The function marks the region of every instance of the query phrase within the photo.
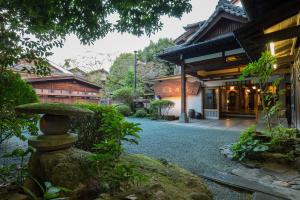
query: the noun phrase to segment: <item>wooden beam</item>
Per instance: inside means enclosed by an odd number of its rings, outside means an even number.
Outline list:
[[[265,44],[270,42],[274,42],[278,41],[292,38],[300,36],[300,25],[291,27],[281,30],[266,34],[263,35],[258,39],[253,38],[253,40],[256,40],[257,42]]]
[[[185,63],[187,63],[187,64],[201,61],[210,60],[216,58],[220,58],[224,55],[223,54],[222,52],[216,52],[218,53],[209,54],[195,57],[191,58],[185,59]]]
[[[231,62],[225,62],[227,61],[212,63],[205,64],[203,63],[199,63],[198,66],[196,62],[195,65],[186,69],[186,73],[189,73],[202,70],[208,71],[217,70],[226,69],[235,68],[242,65],[248,64],[249,61],[242,59],[242,60]]]
[[[277,62],[280,66],[280,64],[289,63],[293,62],[295,57],[294,55],[288,55],[290,56],[285,56],[277,58]]]

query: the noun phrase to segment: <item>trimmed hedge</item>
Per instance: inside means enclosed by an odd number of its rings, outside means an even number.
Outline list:
[[[139,118],[143,118],[147,116],[147,112],[143,109],[138,109],[140,110],[137,110],[135,114],[134,115],[134,116]]]
[[[117,111],[123,115],[124,116],[129,116],[131,114],[131,110],[129,106],[124,104],[120,104],[122,105],[118,105],[115,107]]]

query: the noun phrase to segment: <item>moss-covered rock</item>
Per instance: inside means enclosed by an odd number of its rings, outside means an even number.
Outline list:
[[[93,170],[92,163],[86,159],[91,153],[79,149],[73,148],[65,150],[54,151],[48,152],[40,152],[38,151],[32,154],[29,163],[29,173],[34,177],[41,182],[48,181],[57,186],[65,187],[71,189],[75,189],[79,184],[88,182],[92,179],[96,179],[97,176],[95,171]]]
[[[143,155],[138,154],[136,155],[128,155],[123,157],[122,162],[136,165],[139,172],[147,177],[147,181],[144,182],[137,186],[135,186],[127,191],[118,194],[112,195],[103,195],[97,199],[99,200],[117,200],[128,199],[149,200],[172,200],[176,199],[185,200],[208,200],[213,199],[212,195],[202,180],[202,179],[183,169],[175,165],[166,162],[153,159]]]
[[[100,181],[96,172],[93,168],[91,162],[86,159],[92,153],[73,148],[66,150],[40,153],[36,152],[31,156],[29,168],[30,173],[40,181],[48,181],[57,186],[66,187],[74,191],[71,195],[71,199],[86,199],[111,200],[130,200],[134,199],[141,200],[197,200],[212,200],[212,195],[202,180],[202,179],[183,169],[164,160],[156,160],[140,154],[134,155],[124,155],[121,159],[121,163],[135,165],[138,172],[146,177],[145,181],[135,185],[125,191],[112,194],[101,193]]]

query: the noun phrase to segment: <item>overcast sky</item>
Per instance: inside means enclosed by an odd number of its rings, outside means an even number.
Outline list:
[[[79,41],[76,36],[72,35],[68,36],[63,47],[64,48],[54,48],[54,55],[50,57],[51,61],[57,64],[63,64],[65,59],[69,58],[74,59],[84,56],[93,56],[100,60],[103,60],[103,67],[108,71],[111,64],[110,61],[111,60],[121,53],[126,52],[132,52],[135,50],[143,49],[145,47],[151,42],[149,40],[156,41],[160,38],[166,38],[166,37],[174,39],[184,32],[182,27],[188,24],[207,19],[214,10],[217,4],[218,0],[191,0],[192,6],[193,7],[191,12],[183,15],[182,19],[163,17],[161,19],[164,25],[162,30],[153,35],[149,37],[145,36],[139,37],[128,34],[113,33],[109,33],[106,37],[95,42],[95,44],[91,46],[85,45],[81,45]]]

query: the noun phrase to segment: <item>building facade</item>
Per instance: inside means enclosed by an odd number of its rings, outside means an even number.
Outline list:
[[[98,86],[80,78],[73,76],[51,76],[47,77],[42,77],[30,78],[25,81],[31,84],[39,97],[41,102],[45,103],[48,102],[53,102],[69,104],[78,103],[93,103],[98,104],[100,100],[99,93],[101,88]]]
[[[51,75],[47,76],[39,76],[25,72],[24,69],[29,69],[35,67],[32,64],[22,61],[15,66],[14,65],[14,70],[21,75],[22,79],[26,81],[31,84],[34,89],[39,97],[40,101],[44,103],[47,102],[51,102],[71,104],[76,103],[93,103],[97,104],[100,102],[101,94],[101,87],[98,85],[90,82],[81,77],[82,76],[75,75],[70,71],[58,66],[54,65],[49,66],[50,72],[51,70]]]
[[[174,107],[168,112],[169,115],[180,116],[181,102],[181,96],[180,76],[175,76],[161,77],[153,80],[154,82],[154,90],[156,98],[162,99],[169,100],[175,103]],[[195,112],[199,113],[203,113],[203,107],[202,103],[203,99],[203,95],[201,87],[201,82],[196,78],[188,75],[187,80],[187,110],[191,109],[195,110]]]
[[[197,79],[201,83],[200,96],[197,101],[201,103],[203,117],[213,119],[219,119],[223,117],[258,117],[261,100],[259,97],[260,89],[256,83],[249,78],[240,82],[239,77],[242,71],[247,64],[259,58],[262,52],[269,50],[277,59],[275,75],[271,78],[282,77],[283,79],[278,89],[273,87],[270,80],[269,92],[277,93],[279,89],[286,89],[286,94],[278,96],[280,97],[287,111],[291,110],[293,118],[293,122],[297,124],[298,119],[295,113],[300,112],[295,110],[300,102],[297,102],[299,91],[298,86],[295,82],[299,70],[297,70],[297,58],[296,53],[299,47],[297,40],[299,37],[299,17],[300,5],[298,0],[284,2],[275,0],[257,1],[253,0],[243,1],[234,1],[220,0],[215,10],[208,19],[200,22],[184,26],[185,32],[175,40],[176,46],[166,49],[162,53],[158,55],[161,59],[181,66],[180,87],[180,116],[182,122],[187,122],[187,109],[194,107],[188,103],[188,96],[187,89],[188,80],[187,76],[191,76]],[[294,67],[294,72],[290,70]],[[239,5],[243,4],[244,8]]]

